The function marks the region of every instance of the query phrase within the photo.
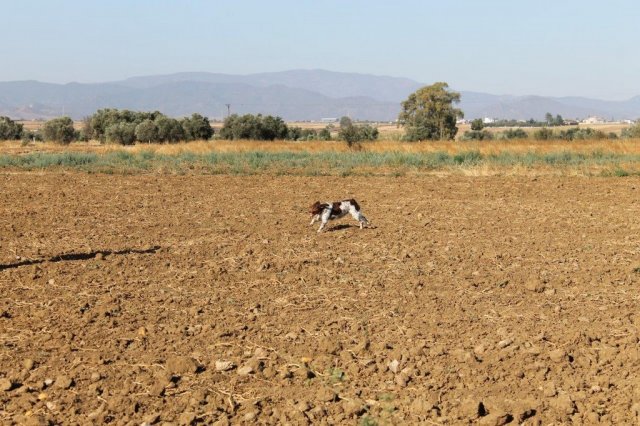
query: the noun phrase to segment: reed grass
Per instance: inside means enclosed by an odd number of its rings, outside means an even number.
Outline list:
[[[62,169],[110,173],[170,173],[306,175],[310,176],[329,175],[347,176],[352,175],[376,175],[437,174],[458,173],[467,175],[524,174],[562,174],[596,176],[627,176],[640,174],[640,141],[603,142],[599,143],[537,143],[529,141],[472,143],[442,142],[413,144],[385,141],[367,144],[362,151],[349,151],[343,144],[319,142],[273,142],[241,141],[237,142],[200,142],[176,145],[139,145],[131,147],[103,146],[87,149],[86,144],[78,149],[71,148],[62,152],[46,150],[19,154],[9,153],[0,154],[0,168],[26,170]]]

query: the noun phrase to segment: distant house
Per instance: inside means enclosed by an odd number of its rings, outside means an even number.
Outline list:
[[[563,122],[564,125],[578,125],[579,123],[579,121],[578,120],[570,119],[564,119]]]
[[[484,117],[483,119],[483,123],[486,124],[491,124],[496,122],[496,119],[488,117]]]
[[[583,125],[584,124],[602,124],[606,122],[606,120],[600,117],[596,116],[592,116],[582,120]]]
[[[456,120],[456,124],[460,125],[464,124],[468,124],[469,122],[469,120],[462,118],[460,118]]]

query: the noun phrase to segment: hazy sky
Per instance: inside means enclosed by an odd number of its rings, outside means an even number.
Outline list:
[[[499,94],[578,95],[608,99],[624,99],[640,94],[640,0],[484,0],[394,0],[252,0],[248,1],[162,0],[3,0],[0,30],[0,81],[35,80],[58,83],[111,81],[133,76],[189,71],[201,71],[242,74],[293,69],[320,69],[407,77],[426,83],[445,81],[457,90],[471,90]]]

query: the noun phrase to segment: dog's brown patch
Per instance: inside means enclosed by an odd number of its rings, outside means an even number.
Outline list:
[[[320,213],[322,209],[321,207],[321,203],[318,201],[317,201],[311,205],[309,209],[309,213],[313,215],[319,214]]]
[[[348,200],[350,204],[351,203],[354,206],[356,211],[360,211],[360,207],[356,200],[352,198],[353,199]]]
[[[331,206],[331,215],[334,216],[340,215],[342,212],[342,210],[340,208],[341,202],[333,202]]]

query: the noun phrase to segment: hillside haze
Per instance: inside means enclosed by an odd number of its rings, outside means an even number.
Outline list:
[[[394,121],[400,111],[400,103],[412,92],[427,84],[404,78],[315,70],[292,70],[288,71],[242,75],[196,72],[134,77],[119,81],[88,84],[75,83],[55,84],[32,81],[0,82],[0,114],[16,119],[45,119],[65,115],[78,119],[92,114],[100,108],[115,108],[150,111],[158,110],[168,115],[178,117],[198,112],[211,118],[220,119],[226,116],[228,103],[232,113],[261,113],[281,116],[286,120],[319,120],[323,118],[334,118],[346,115],[358,120]],[[461,107],[467,118],[489,117],[511,119],[542,119],[546,113],[559,114],[566,118],[583,118],[594,115],[610,119],[634,119],[640,117],[640,95],[625,101],[607,101],[577,97],[504,96],[462,91]]]

